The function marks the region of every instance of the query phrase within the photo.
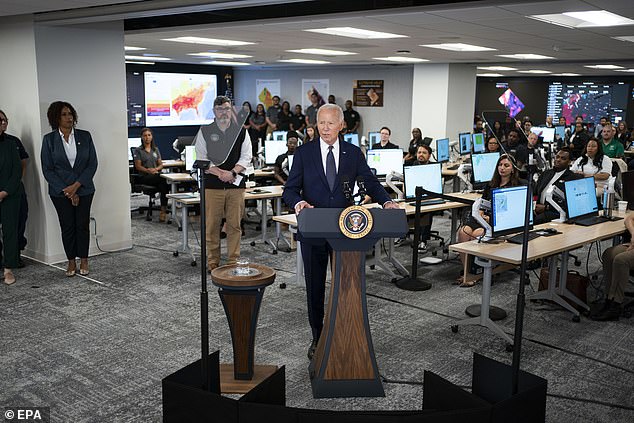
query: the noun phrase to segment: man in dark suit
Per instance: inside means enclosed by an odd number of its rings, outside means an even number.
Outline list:
[[[319,142],[306,143],[298,148],[294,155],[293,165],[284,189],[283,200],[299,214],[303,209],[316,207],[343,208],[349,205],[341,185],[343,180],[355,181],[359,177],[363,178],[368,195],[387,208],[398,208],[370,170],[360,149],[352,144],[339,141],[338,136],[344,124],[343,112],[339,106],[328,104],[320,107],[317,113],[317,124],[320,137]],[[323,327],[325,288],[328,260],[332,249],[324,239],[303,239],[300,232],[297,239],[302,242],[301,250],[304,263],[309,321],[312,331],[313,339],[307,356],[312,357]]]
[[[547,189],[551,186],[557,184],[563,192],[563,182],[570,180],[578,179],[580,176],[573,172],[569,169],[571,161],[571,150],[565,146],[559,151],[555,157],[553,168],[545,171],[541,174],[535,185],[534,194],[537,198],[537,202],[535,206],[535,215],[534,224],[539,224],[548,222],[559,217],[559,215],[555,210],[551,210],[550,206],[545,199]]]

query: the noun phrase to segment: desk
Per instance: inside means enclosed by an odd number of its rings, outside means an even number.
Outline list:
[[[179,167],[184,168],[185,166],[185,162],[182,160],[162,160],[163,166],[165,168]]]
[[[161,177],[165,179],[171,188],[171,194],[177,194],[177,184],[184,182],[190,182],[196,180],[188,173],[161,173]],[[175,218],[176,212],[176,202],[172,201],[171,212],[171,216]],[[167,222],[171,222],[171,219]],[[172,197],[167,196],[171,199]],[[179,228],[181,227],[179,224]]]
[[[254,178],[273,178],[274,176],[274,171],[270,170],[256,169],[253,174]]]
[[[625,231],[623,220],[619,220],[586,227],[562,223],[548,223],[536,226],[536,229],[543,228],[554,228],[563,233],[548,237],[540,237],[528,242],[527,262],[561,253],[561,274],[559,287],[555,288],[556,266],[556,260],[551,260],[550,278],[549,289],[532,295],[527,299],[550,299],[572,312],[574,316],[578,317],[580,313],[566,302],[563,297],[571,298],[578,303],[582,304],[566,287],[568,251],[583,246],[598,240],[617,236]],[[480,243],[474,240],[450,246],[450,250],[475,256],[478,264],[484,268],[481,308],[481,316],[461,320],[451,327],[455,333],[459,325],[480,325],[488,328],[512,345],[512,340],[504,331],[489,318],[492,269],[500,263],[516,266],[521,265],[521,245],[504,242],[498,244]],[[615,216],[624,217],[624,213],[614,211]]]
[[[184,253],[190,255],[192,260],[191,265],[196,267],[196,259],[188,244],[188,212],[189,206],[200,204],[200,198],[198,193],[194,194],[182,193],[184,194],[168,194],[167,197],[172,199],[172,203],[174,208],[176,203],[181,203],[181,220],[182,236],[181,241],[177,248],[173,254],[176,258],[180,253]]]
[[[281,215],[283,186],[279,185],[274,186],[269,186],[247,189],[245,193],[245,200],[261,200],[261,220],[262,242],[265,244],[269,244],[273,249],[272,254],[277,254],[277,243],[274,243],[273,240],[268,238],[267,233],[267,199],[275,199],[275,206],[274,215]],[[276,230],[277,240],[279,243],[280,235],[280,223],[276,223]],[[250,245],[255,246],[255,240]]]

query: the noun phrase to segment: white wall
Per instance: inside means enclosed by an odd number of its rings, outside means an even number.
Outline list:
[[[103,249],[112,250],[131,246],[130,204],[127,154],[127,131],[123,25],[119,23],[93,24],[86,27],[53,27],[34,24],[31,17],[6,18],[0,28],[0,57],[4,57],[0,79],[1,107],[9,115],[9,132],[21,138],[30,156],[24,181],[29,202],[29,219],[27,223],[27,244],[26,255],[48,262],[65,260],[57,215],[48,195],[47,184],[41,173],[40,150],[43,135],[51,130],[45,115],[51,101],[68,100],[77,109],[79,117],[78,127],[91,131],[96,145],[99,163],[95,181],[97,190],[92,207],[92,214],[96,220],[99,234],[103,234],[99,241]],[[92,236],[91,254],[97,253]]]
[[[311,68],[288,68],[272,70],[250,70],[241,68],[234,70],[234,85],[236,104],[240,104],[244,101],[249,101],[254,109],[257,103],[255,79],[281,79],[281,98],[290,102],[292,109],[295,104],[302,104],[302,79],[330,79],[330,94],[335,94],[337,104],[343,107],[345,101],[352,98],[352,86],[354,80],[380,79],[384,81],[384,106],[380,108],[362,107],[356,108],[361,117],[361,127],[359,132],[367,136],[367,132],[377,130],[382,126],[388,126],[392,132],[392,141],[406,149],[411,137],[411,116],[408,110],[412,101],[412,66],[408,65],[391,66],[387,65],[343,67],[338,66]]]

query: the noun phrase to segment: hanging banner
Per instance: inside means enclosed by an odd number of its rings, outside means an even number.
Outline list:
[[[280,80],[278,79],[270,80],[266,80],[256,79],[256,96],[258,103],[262,103],[266,111],[273,103],[273,97],[277,95],[281,97]],[[253,105],[253,109],[255,110],[255,105]]]
[[[329,79],[302,79],[302,106],[305,111],[307,107],[311,106],[311,96],[313,93],[317,95],[318,101],[318,106],[325,104],[329,94]]]
[[[384,87],[384,80],[353,80],[353,102],[354,106],[365,107],[383,107]]]

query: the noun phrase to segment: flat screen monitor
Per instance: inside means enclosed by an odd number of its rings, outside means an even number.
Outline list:
[[[344,134],[343,137],[344,141],[352,144],[358,147],[360,146],[359,142],[359,138],[358,134],[354,133],[350,133],[348,134]]]
[[[474,182],[479,183],[487,182],[491,180],[496,169],[497,162],[500,156],[500,152],[494,152],[492,153],[472,154],[472,165]]]
[[[379,142],[380,142],[380,132],[369,132],[368,135],[368,144],[369,148],[372,148],[373,145]]]
[[[436,157],[437,161],[441,163],[449,161],[450,157],[450,153],[449,140],[447,137],[442,139],[436,139]]]
[[[288,131],[273,131],[272,134],[272,140],[277,141],[282,141],[286,142],[287,132]]]
[[[440,163],[431,163],[426,165],[408,166],[404,166],[404,174],[405,196],[407,199],[411,199],[415,198],[415,190],[417,186],[421,186],[426,190],[441,194],[442,194],[442,171]]]
[[[470,154],[471,152],[471,134],[469,133],[460,133],[459,136],[459,151],[461,155]]]
[[[562,125],[559,125],[554,127],[555,131],[555,136],[556,134],[559,138],[563,140],[565,137],[565,131],[566,127]]]
[[[185,146],[185,169],[188,171],[192,170],[193,164],[196,160],[196,153],[195,146],[191,145],[187,145],[189,146]]]
[[[518,187],[498,188],[492,190],[491,194],[492,220],[492,235],[495,237],[515,233],[523,230],[524,226],[525,212],[526,206],[527,186],[516,186]],[[533,220],[533,216],[531,212],[529,227],[532,228]]]
[[[265,161],[268,166],[274,164],[278,156],[287,152],[288,148],[287,149],[286,141],[266,140],[265,143]]]
[[[588,177],[575,180],[565,181],[564,186],[568,215],[568,219],[573,219],[581,217],[596,215],[598,214],[598,205],[597,201],[594,177]]]
[[[531,132],[535,133],[540,138],[542,142],[548,143],[552,143],[554,140],[555,133],[555,129],[553,126],[552,128],[546,127],[531,127]]]
[[[384,176],[388,174],[392,171],[402,172],[403,166],[403,149],[377,149],[367,151],[367,163],[370,168],[376,170],[376,176]]]
[[[484,153],[485,151],[485,141],[484,134],[482,133],[474,133],[473,135],[472,133],[473,152],[476,153]]]
[[[138,147],[142,145],[142,142],[141,138],[128,138],[128,157],[129,161],[132,161],[133,159],[132,153],[132,149]]]
[[[623,196],[623,200],[628,202],[628,210],[634,210],[634,171],[621,172],[621,176],[623,184],[623,190],[622,188]]]
[[[195,136],[178,136],[173,144],[173,148],[180,154],[182,154],[186,146],[192,145],[194,144]]]

